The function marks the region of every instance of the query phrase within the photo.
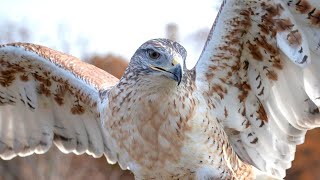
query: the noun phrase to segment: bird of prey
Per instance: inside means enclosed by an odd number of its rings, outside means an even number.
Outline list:
[[[120,80],[99,69],[73,57],[39,45],[20,43],[0,45],[0,157],[6,160],[18,156],[26,156],[35,153],[45,153],[54,143],[62,152],[80,154],[87,153],[95,157],[105,155],[109,163],[118,163],[122,168],[131,170],[136,179],[240,179],[283,178],[293,159],[297,145],[303,143],[306,131],[320,126],[319,108],[320,102],[320,8],[318,0],[224,0],[199,60],[193,69],[187,69],[185,63],[186,51],[180,44],[166,39],[152,39],[140,46],[133,56],[125,73]]]

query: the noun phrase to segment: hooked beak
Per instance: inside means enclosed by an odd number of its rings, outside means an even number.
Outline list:
[[[174,59],[173,62],[173,66],[171,68],[165,69],[160,67],[154,66],[149,66],[154,70],[164,72],[166,73],[166,76],[176,81],[177,83],[178,81],[178,85],[180,84],[182,77],[182,69],[180,64]]]

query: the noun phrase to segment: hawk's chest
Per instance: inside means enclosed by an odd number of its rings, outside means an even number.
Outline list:
[[[127,161],[132,161],[140,166],[150,168],[163,167],[167,166],[169,167],[178,164],[181,159],[182,154],[181,153],[186,137],[186,133],[191,130],[189,122],[195,116],[197,105],[196,99],[186,93],[177,92],[172,94],[141,94],[134,92],[128,96],[124,94],[120,95],[116,93],[109,97],[114,103],[114,100],[120,100],[119,104],[110,106],[107,117],[113,117],[105,123],[108,129],[110,129],[111,135],[114,138],[119,150],[119,154],[128,157]]]

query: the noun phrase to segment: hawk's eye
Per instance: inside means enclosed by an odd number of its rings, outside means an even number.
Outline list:
[[[158,59],[159,58],[161,54],[160,53],[155,51],[151,49],[149,49],[148,52],[149,57],[152,59]]]

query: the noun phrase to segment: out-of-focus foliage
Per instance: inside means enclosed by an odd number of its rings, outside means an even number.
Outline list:
[[[174,41],[179,42],[179,36],[178,38],[179,29],[177,24],[173,23],[170,23],[166,25],[166,38],[167,38]]]
[[[205,43],[209,34],[210,29],[208,28],[203,28],[201,29],[200,29],[191,34],[187,37],[187,41],[191,43],[194,49],[198,51],[202,51],[202,50],[204,46],[204,41]]]
[[[31,40],[30,37],[31,33],[30,32],[24,25],[16,24],[12,22],[6,21],[8,22],[4,22],[0,23],[0,42],[1,44],[5,43],[16,42],[27,42]]]
[[[20,23],[9,21],[0,21],[0,43],[2,44],[16,42],[25,42],[43,45],[62,52],[69,54],[77,53],[77,56],[82,59],[86,59],[90,56],[90,52],[88,52],[88,48],[90,41],[84,36],[78,36],[71,38],[70,37],[73,32],[71,28],[67,24],[63,23],[58,24],[56,29],[51,32],[36,32],[31,29],[27,29],[32,25],[26,23],[18,22]]]
[[[22,158],[20,157],[15,158],[9,161],[0,160],[0,180],[32,179],[43,180],[55,180],[59,179],[78,180],[92,179],[97,180],[129,180],[134,178],[131,172],[121,170],[118,165],[109,165],[104,157],[96,159],[88,155],[83,155],[79,156],[72,154],[64,154],[55,147],[53,147],[46,154],[38,155],[34,155]]]
[[[304,144],[298,146],[297,149],[295,160],[293,162],[292,166],[293,167],[288,170],[287,171],[287,175],[285,179],[290,180],[320,180],[320,145],[319,141],[320,135],[320,128],[318,128],[307,132],[307,133]]]
[[[108,72],[113,75],[119,79],[121,78],[125,70],[128,65],[128,61],[118,56],[116,56],[109,54],[110,55],[102,56],[98,56],[96,55],[89,58],[89,59],[85,61],[88,62]]]

